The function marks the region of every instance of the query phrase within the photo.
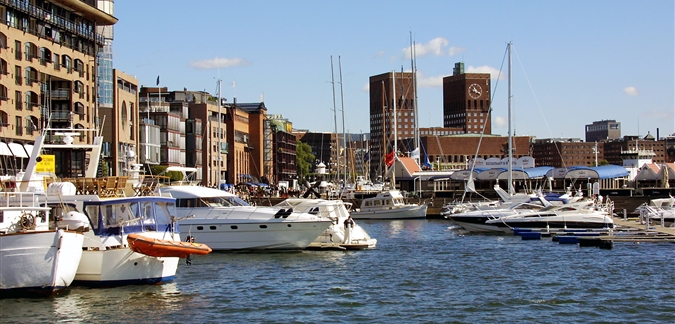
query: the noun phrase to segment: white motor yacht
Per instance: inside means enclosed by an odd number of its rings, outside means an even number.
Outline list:
[[[254,250],[297,250],[306,248],[331,225],[332,220],[290,208],[257,206],[251,206],[237,196],[226,191],[200,186],[175,186],[159,187],[162,194],[169,194],[176,199],[181,235],[184,240],[188,236],[195,237],[198,242],[206,244],[215,251]]]
[[[352,218],[357,219],[405,219],[426,218],[427,204],[406,204],[402,195],[399,190],[393,190],[381,191],[375,197],[363,199],[359,209],[351,212]]]
[[[596,207],[594,201],[584,201],[569,204],[548,206],[536,211],[491,219],[486,221],[486,225],[491,225],[496,226],[503,232],[510,233],[516,228],[521,228],[553,231],[558,230],[581,229],[610,229],[614,227],[614,223],[610,211]]]
[[[83,156],[83,151],[87,153],[89,162],[84,165],[84,176],[67,181],[56,181],[49,184],[46,191],[46,204],[54,215],[72,215],[78,213],[85,215],[87,224],[92,229],[84,233],[84,240],[80,245],[81,255],[73,283],[79,285],[108,287],[130,284],[153,284],[172,280],[176,273],[179,257],[157,257],[135,252],[130,247],[127,240],[127,234],[136,233],[150,239],[173,241],[181,240],[172,222],[175,218],[175,199],[168,197],[146,196],[126,196],[129,191],[124,177],[107,177],[105,183],[97,174],[98,164],[102,148],[103,136],[95,136],[92,144],[75,142],[75,138],[93,130],[77,129],[46,129],[37,138],[21,185],[37,190],[44,190],[43,175],[35,173],[36,166],[42,159],[42,149],[49,149],[63,156],[69,156],[73,153],[78,156]],[[57,143],[52,134],[62,137],[63,143]],[[52,137],[48,144],[44,142],[47,136]]]
[[[92,231],[85,232],[85,240],[81,247],[83,252],[74,283],[78,285],[110,287],[131,284],[153,284],[174,280],[179,260],[179,257],[156,257],[131,251],[126,237],[133,233],[157,240],[179,241],[180,237],[175,231],[172,221],[175,217],[175,199],[168,197],[147,196],[103,198],[96,195],[60,195],[50,191],[48,195],[48,205],[55,212],[68,212],[75,211],[84,213],[89,219]]]
[[[349,212],[351,205],[340,200],[333,200],[302,198],[289,198],[276,205],[279,207],[290,207],[296,210],[310,213],[331,220],[331,225],[319,236],[310,244],[309,248],[320,249],[328,249],[332,248],[341,249],[353,249],[376,248],[377,240],[371,237],[360,225],[355,223],[353,228],[351,229],[349,242],[346,241],[346,234],[344,224],[350,214]]]
[[[61,223],[62,227],[55,227],[51,220],[49,208],[40,206],[40,198],[44,199],[44,195],[39,195],[32,192],[0,192],[0,296],[7,297],[50,295],[66,288],[73,282],[82,255],[83,231],[87,228],[82,221],[87,219],[73,215],[68,219],[77,222]]]

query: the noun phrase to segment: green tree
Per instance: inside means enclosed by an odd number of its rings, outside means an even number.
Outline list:
[[[297,173],[300,178],[304,178],[308,173],[309,175],[310,168],[315,159],[315,155],[312,154],[311,147],[307,144],[297,140],[296,149],[296,159]]]
[[[605,159],[601,159],[603,160],[598,161],[598,166],[610,165],[609,164],[609,162]]]

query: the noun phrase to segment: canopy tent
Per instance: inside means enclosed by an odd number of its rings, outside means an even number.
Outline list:
[[[519,180],[536,179],[540,179],[545,177],[549,171],[553,169],[553,167],[543,166],[542,167],[526,168],[513,168],[512,173],[512,179]],[[498,175],[497,179],[502,180],[508,180],[508,171],[504,171]]]
[[[629,175],[629,171],[625,168],[621,166],[613,165],[602,165],[604,166],[590,167],[579,167],[566,173],[565,178],[568,179],[608,179],[625,177]]]
[[[455,180],[468,180],[469,176],[472,172],[470,168],[465,170],[455,171],[450,177],[450,179]],[[474,168],[473,170],[473,174],[472,178],[475,179],[477,178],[479,173],[491,169],[485,168]]]
[[[496,180],[501,173],[507,171],[507,169],[501,168],[495,168],[491,169],[488,169],[483,171],[479,173],[478,174],[475,179],[478,180]]]

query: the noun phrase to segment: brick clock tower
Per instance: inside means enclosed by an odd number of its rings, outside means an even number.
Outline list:
[[[483,127],[485,127],[485,134],[491,134],[490,101],[491,93],[490,73],[464,73],[464,63],[460,62],[455,64],[453,71],[453,76],[443,77],[443,124],[445,128],[462,128],[465,133],[473,133],[478,134],[482,132]]]

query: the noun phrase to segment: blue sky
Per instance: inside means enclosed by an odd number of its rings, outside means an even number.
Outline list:
[[[346,131],[352,133],[369,132],[369,105],[368,80],[370,76],[393,71],[410,70],[409,48],[411,33],[417,48],[419,126],[424,127],[442,127],[442,78],[451,75],[455,62],[464,62],[466,72],[488,72],[493,74],[493,133],[507,135],[507,88],[505,55],[506,43],[513,42],[513,122],[515,135],[533,135],[538,138],[565,137],[584,138],[584,125],[603,119],[614,119],[621,123],[623,135],[655,135],[658,127],[662,136],[675,132],[675,53],[675,6],[673,0],[627,1],[622,0],[512,1],[398,1],[394,0],[328,1],[319,0],[255,1],[198,0],[191,2],[169,0],[165,1],[116,1],[115,9],[114,67],[137,77],[141,85],[154,86],[159,74],[161,85],[172,89],[204,90],[217,95],[217,79],[222,80],[222,96],[231,102],[234,96],[238,102],[258,102],[263,98],[269,114],[281,114],[293,122],[294,128],[334,132],[333,89],[331,82],[331,59],[333,55],[338,128],[342,131],[342,105],[344,109]],[[342,96],[340,91],[338,57],[342,65]],[[496,79],[502,69],[502,79]]]

